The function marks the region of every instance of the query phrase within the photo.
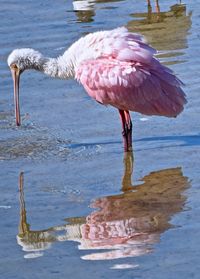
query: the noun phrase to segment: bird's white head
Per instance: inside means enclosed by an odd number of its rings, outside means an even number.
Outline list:
[[[41,53],[33,49],[29,48],[24,48],[20,49],[16,49],[12,51],[8,57],[7,61],[10,68],[18,68],[19,71],[22,72],[27,69],[36,69],[40,67],[41,67],[41,63],[44,58]]]
[[[24,48],[22,49],[16,49],[12,51],[8,57],[7,61],[11,71],[13,79],[14,85],[14,94],[15,106],[16,126],[20,126],[21,123],[20,118],[19,97],[19,87],[20,75],[24,70],[29,69],[33,69],[40,70],[43,64],[43,60],[45,60],[41,53],[33,49],[29,48]]]

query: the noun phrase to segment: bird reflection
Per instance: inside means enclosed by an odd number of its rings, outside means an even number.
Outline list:
[[[150,0],[147,0],[147,12],[135,13],[129,14],[134,20],[129,21],[127,25],[129,31],[134,32],[138,32],[144,35],[149,43],[155,48],[160,51],[164,51],[165,53],[164,57],[169,57],[176,56],[184,54],[182,52],[178,53],[177,50],[183,49],[187,48],[187,36],[192,24],[191,18],[192,12],[187,13],[186,9],[186,5],[181,3],[171,6],[169,11],[161,11],[158,0],[154,2],[156,2],[155,13],[153,10]],[[176,51],[177,53],[172,53],[172,51]],[[170,51],[168,55],[166,51]]]
[[[24,251],[29,252],[24,257],[34,257],[41,256],[45,250],[50,248],[53,242],[69,240],[79,242],[78,248],[88,252],[81,259],[94,260],[98,260],[115,259],[128,257],[139,256],[151,252],[153,248],[153,244],[159,242],[160,236],[164,232],[171,227],[170,220],[174,214],[182,211],[186,200],[184,192],[189,186],[188,178],[183,175],[181,168],[171,168],[152,172],[141,179],[141,184],[133,186],[131,182],[133,163],[132,153],[126,153],[124,160],[124,174],[122,180],[122,192],[117,195],[108,196],[97,198],[91,203],[91,207],[95,209],[86,217],[74,217],[65,219],[66,223],[46,229],[37,231],[32,230],[28,223],[23,189],[24,181],[24,174],[21,173],[19,179],[20,201],[20,214],[19,233],[17,237],[17,241]],[[95,254],[91,251],[95,248]]]
[[[131,13],[130,16],[132,19],[126,25],[130,32],[141,33],[154,48],[160,51],[159,58],[167,58],[168,60],[166,64],[175,64],[183,62],[180,58],[183,54],[183,50],[187,48],[187,36],[192,24],[191,15],[192,17],[192,12],[187,13],[186,9],[186,5],[181,3],[181,1],[177,4],[172,5],[167,11],[162,11],[159,0],[154,0],[154,8],[151,0],[146,0],[142,6],[146,10],[143,12]],[[102,0],[74,0],[73,3],[73,7],[76,14],[79,22],[90,22],[94,20],[95,12],[95,4],[100,3],[106,3],[122,1],[123,0],[112,0],[108,1]],[[172,61],[169,61],[169,58],[172,58]]]

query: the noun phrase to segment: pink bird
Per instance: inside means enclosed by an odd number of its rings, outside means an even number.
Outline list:
[[[49,58],[44,56],[39,52],[29,48],[20,49],[16,49],[8,56],[8,64],[12,73],[14,84],[15,112],[16,118],[16,125],[20,126],[19,89],[19,81],[20,75],[24,70],[33,69],[43,72],[52,77],[64,79],[74,78],[81,83],[89,95],[99,103],[105,105],[111,105],[118,109],[122,124],[122,133],[124,141],[124,150],[128,151],[132,150],[132,124],[129,111],[135,111],[147,115],[157,115],[169,117],[176,117],[183,109],[186,99],[183,90],[181,89],[182,83],[173,73],[170,69],[160,63],[153,55],[157,52],[153,48],[146,44],[143,37],[137,34],[130,33],[124,26],[110,31],[102,31],[89,34],[75,42],[63,55],[56,58]]]

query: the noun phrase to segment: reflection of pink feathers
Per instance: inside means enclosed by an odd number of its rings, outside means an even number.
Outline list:
[[[76,79],[80,81],[90,96],[100,103],[107,105],[111,105],[119,109],[135,111],[149,115],[161,115],[171,117],[175,117],[183,110],[183,106],[186,102],[185,95],[180,87],[182,83],[173,73],[170,69],[164,66],[153,56],[157,52],[146,44],[141,36],[129,33],[126,28],[119,28],[111,31],[100,32],[88,35],[81,40],[89,40],[87,52],[91,51],[93,58],[82,59],[76,69]]]

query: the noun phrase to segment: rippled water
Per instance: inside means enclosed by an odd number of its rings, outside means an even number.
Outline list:
[[[199,278],[200,197],[199,186],[199,164],[200,144],[199,121],[200,59],[199,55],[200,1],[187,1],[183,4],[176,0],[151,2],[130,0],[106,1],[100,0],[60,1],[7,1],[1,0],[0,17],[0,81],[1,85],[0,106],[0,229],[0,278],[146,278]],[[132,114],[134,129],[134,160],[130,154],[124,157],[121,140],[121,130],[118,115],[115,109],[102,107],[88,97],[81,86],[74,81],[53,80],[36,72],[27,72],[22,75],[20,97],[23,125],[19,128],[15,127],[12,80],[6,61],[8,55],[13,48],[32,47],[49,56],[57,56],[74,41],[83,35],[94,31],[113,28],[126,25],[130,31],[143,33],[150,44],[158,49],[158,55],[162,62],[169,66],[185,84],[188,103],[183,113],[176,120],[159,117],[148,117],[136,113]]]

